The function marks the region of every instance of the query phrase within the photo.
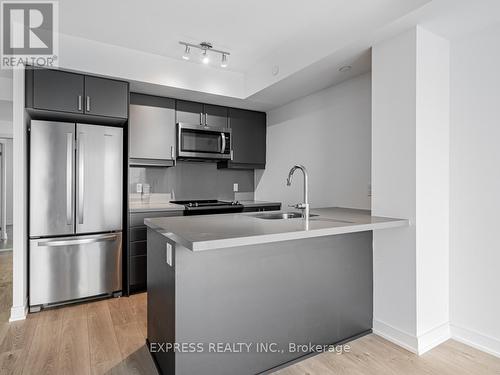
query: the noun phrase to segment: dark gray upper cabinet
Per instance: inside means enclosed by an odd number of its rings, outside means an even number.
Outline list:
[[[130,98],[129,133],[129,158],[141,160],[131,160],[132,164],[138,165],[142,164],[147,165],[153,165],[156,163],[160,166],[170,166],[174,163],[159,163],[160,160],[167,161],[173,161],[175,157],[176,134],[175,111],[175,100],[172,99],[133,93]]]
[[[102,121],[113,121],[118,118],[121,122],[128,118],[128,100],[129,90],[127,82],[52,69],[32,68],[26,70],[26,107],[36,116],[49,115],[47,111],[51,111],[49,116],[81,121],[91,121],[96,116],[102,117]]]
[[[40,69],[34,69],[32,72],[32,87],[30,91],[28,87],[27,92],[32,93],[32,97],[27,98],[27,104],[37,109],[58,111],[76,113],[83,113],[84,79],[83,75],[56,70]]]
[[[229,111],[229,125],[232,130],[232,140],[233,160],[219,163],[220,168],[260,169],[265,167],[266,159],[266,113],[260,112],[230,108]]]
[[[122,118],[128,118],[128,85],[126,82],[90,76],[85,76],[85,113],[100,116],[104,116]]]
[[[228,125],[228,108],[220,106],[205,104],[204,107],[204,125],[211,127],[226,128]]]
[[[201,103],[193,102],[189,101],[177,100],[176,103],[176,123],[186,123],[196,125],[196,124],[203,125],[203,104]]]
[[[180,100],[176,100],[176,123],[186,123],[194,125],[200,125],[212,127],[225,128],[228,124],[228,108],[220,106]]]

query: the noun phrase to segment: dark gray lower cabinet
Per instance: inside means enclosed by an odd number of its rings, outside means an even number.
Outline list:
[[[129,252],[129,288],[131,292],[140,292],[146,290],[146,282],[147,274],[146,270],[147,256],[147,228],[144,224],[144,218],[160,217],[179,216],[183,216],[183,211],[157,211],[153,212],[130,213],[129,228]],[[281,204],[275,205],[268,205],[245,207],[243,212],[255,212],[276,210],[280,210]]]
[[[130,213],[129,222],[129,244],[128,248],[129,258],[129,290],[131,293],[140,292],[146,290],[147,266],[147,228],[144,224],[144,218],[175,216],[182,216],[184,211],[156,211],[150,212]]]
[[[243,212],[254,212],[273,211],[280,210],[281,208],[281,204],[278,204],[274,205],[266,205],[258,206],[244,207]]]
[[[172,261],[167,262],[165,248],[168,240],[161,234],[148,228],[147,337],[151,354],[163,374],[216,375],[250,375],[263,373],[311,353],[308,349],[294,350],[290,344],[311,345],[330,345],[348,341],[370,332],[373,318],[372,232],[365,232],[195,252],[174,243]],[[179,344],[202,343],[202,350],[198,352],[161,351],[157,349],[166,343]],[[248,350],[237,352],[210,351],[210,343],[244,343],[251,344]],[[266,346],[271,344],[275,351],[265,351]]]

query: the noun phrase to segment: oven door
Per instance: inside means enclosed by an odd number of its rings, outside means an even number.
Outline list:
[[[231,129],[227,128],[215,128],[179,123],[177,125],[177,148],[178,158],[197,159],[207,159],[224,160],[231,159]]]

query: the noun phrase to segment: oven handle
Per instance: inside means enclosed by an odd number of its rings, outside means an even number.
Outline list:
[[[223,154],[225,153],[226,145],[225,133],[221,132],[222,145],[221,146],[221,153]]]

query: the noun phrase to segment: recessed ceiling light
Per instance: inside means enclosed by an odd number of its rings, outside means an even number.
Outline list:
[[[185,51],[182,57],[185,60],[189,60],[190,58],[190,46],[186,45],[185,47]]]
[[[350,65],[345,65],[347,66],[343,66],[339,68],[339,72],[347,72],[351,70],[352,68],[352,66]]]

